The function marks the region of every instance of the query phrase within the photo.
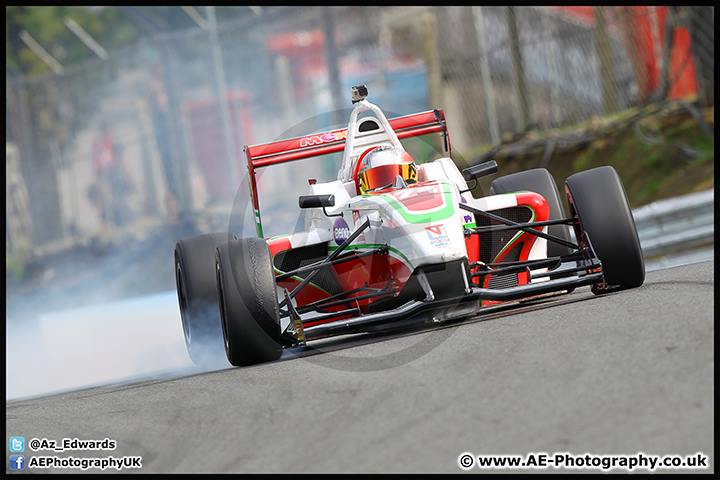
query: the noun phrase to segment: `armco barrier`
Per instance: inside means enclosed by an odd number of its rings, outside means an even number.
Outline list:
[[[633,212],[643,252],[646,258],[658,255],[664,255],[694,248],[714,244],[714,188],[705,191],[655,202],[633,210]]]

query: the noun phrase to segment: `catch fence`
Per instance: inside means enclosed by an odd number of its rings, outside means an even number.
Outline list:
[[[333,128],[346,121],[350,106],[350,85],[367,84],[371,100],[392,117],[442,107],[449,125],[453,149],[470,162],[508,138],[530,130],[548,130],[670,99],[688,100],[703,106],[714,105],[714,7],[456,7],[263,7],[256,16],[212,28],[160,34],[64,72],[29,78],[6,77],[6,252],[22,258],[103,237],[142,232],[172,222],[191,219],[209,210],[228,212],[244,176],[242,146]],[[308,176],[329,181],[335,172],[323,165],[288,167],[262,179],[266,193],[295,195]]]

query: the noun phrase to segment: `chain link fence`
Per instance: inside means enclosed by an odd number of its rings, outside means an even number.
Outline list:
[[[214,28],[214,23],[188,31],[161,34],[64,72],[29,78],[6,77],[6,253],[22,258],[86,242],[93,238],[142,231],[214,211],[227,214],[245,173],[241,147],[336,126],[347,120],[351,85],[368,84],[371,99],[392,117],[440,107],[446,112],[454,150],[471,159],[519,132],[556,128],[672,98],[693,101],[703,106],[714,105],[714,7],[266,7],[251,18]],[[321,167],[304,165],[273,172],[272,183],[284,188],[312,176],[328,175]]]

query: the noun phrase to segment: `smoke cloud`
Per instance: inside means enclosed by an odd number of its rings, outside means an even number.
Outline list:
[[[126,300],[38,315],[31,320],[8,319],[6,330],[6,399],[34,397],[91,387],[144,379],[164,378],[203,371],[191,362],[185,346],[176,293],[171,291]],[[215,364],[214,369],[229,365]]]

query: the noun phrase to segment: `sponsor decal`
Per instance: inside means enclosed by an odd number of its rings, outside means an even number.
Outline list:
[[[472,214],[468,213],[464,215],[463,216],[463,220],[465,224],[470,224],[474,223],[474,217]],[[468,204],[468,201],[461,194],[461,203],[466,204]]]
[[[340,131],[334,132],[329,132],[319,135],[314,135],[307,137],[302,138],[300,141],[300,146],[301,148],[309,146],[319,145],[320,144],[331,143],[336,141],[345,140],[347,137],[347,130]]]
[[[431,246],[438,248],[450,246],[450,241],[449,237],[446,232],[443,225],[434,225],[436,226],[425,227],[426,232],[428,236]]]
[[[438,225],[436,226],[432,226],[424,228],[428,231],[428,235],[431,239],[436,238],[440,236],[446,236],[445,230],[443,225]]]
[[[350,237],[351,232],[349,226],[342,216],[335,220],[333,228],[333,233],[334,239],[337,245],[340,245],[346,240]]]

